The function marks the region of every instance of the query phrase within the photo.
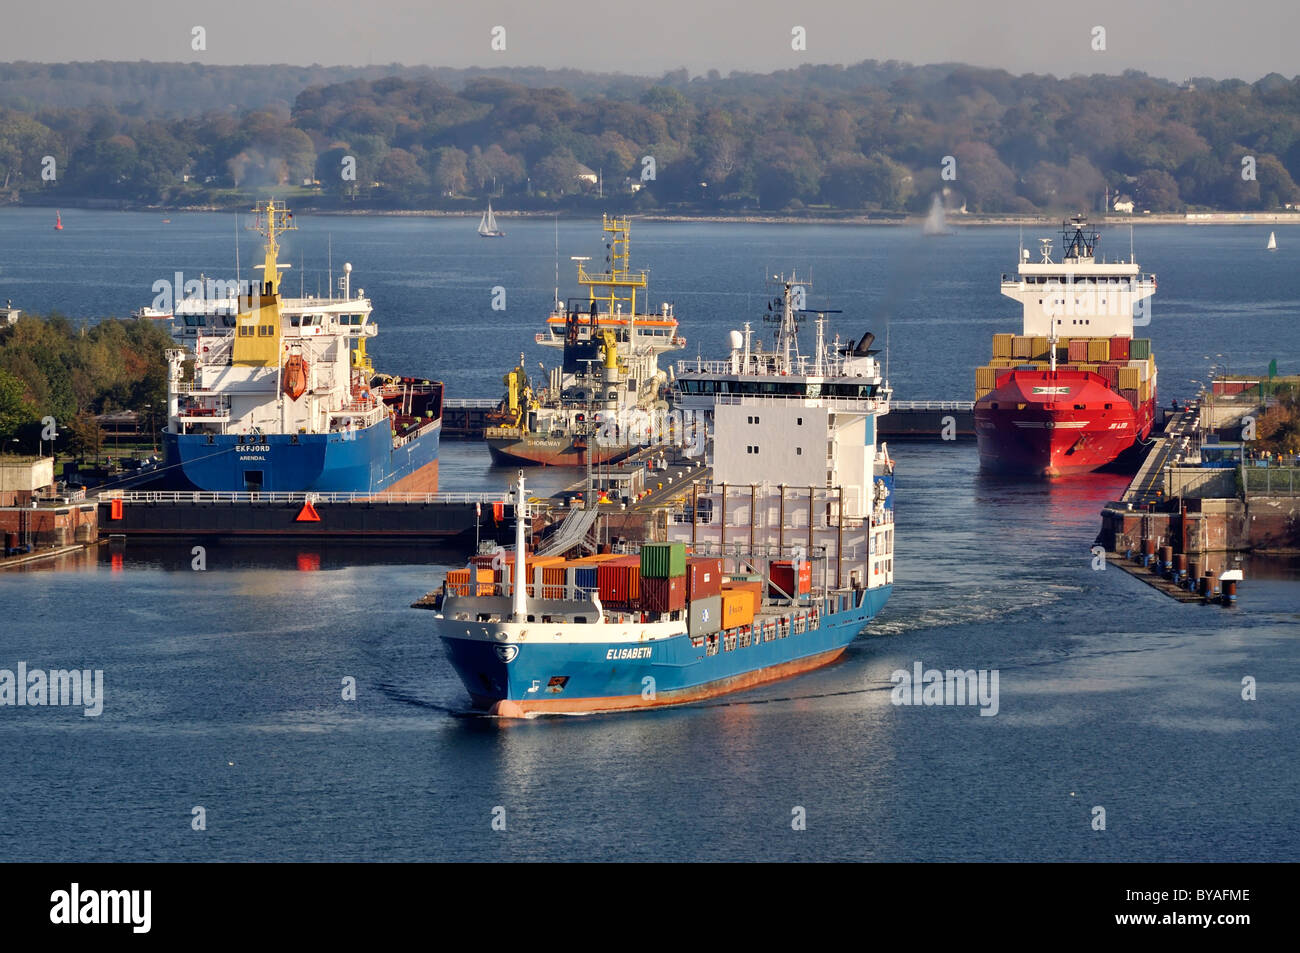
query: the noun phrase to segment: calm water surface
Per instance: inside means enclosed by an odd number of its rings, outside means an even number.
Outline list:
[[[1114,475],[1023,485],[979,477],[974,445],[899,445],[897,587],[885,612],[834,667],[708,704],[642,714],[501,723],[465,714],[467,700],[422,612],[408,608],[459,556],[422,548],[209,546],[206,572],[191,571],[189,544],[125,547],[0,577],[0,668],[102,668],[107,698],[100,718],[61,708],[0,708],[0,818],[5,856],[59,860],[448,859],[1287,860],[1300,850],[1300,565],[1251,562],[1237,609],[1175,604],[1123,572],[1089,568],[1099,509],[1125,482]],[[927,243],[897,229],[645,224],[633,231],[634,257],[652,267],[654,297],[676,301],[690,347],[715,355],[724,333],[761,307],[763,269],[810,268],[848,335],[889,326],[892,377],[902,397],[968,397],[970,366],[987,352],[989,334],[1016,324],[995,283],[1016,256],[1016,231],[982,229]],[[505,242],[477,241],[469,221],[303,218],[285,260],[324,256],[326,232],[375,302],[382,329],[373,352],[379,365],[444,378],[457,393],[490,396],[522,345],[532,361],[548,356],[528,343],[554,287],[551,223],[514,223]],[[1153,336],[1165,395],[1187,393],[1219,352],[1236,366],[1300,363],[1294,320],[1300,236],[1265,257],[1260,229],[1138,229],[1139,261],[1160,276]],[[148,304],[151,282],[177,268],[216,274],[233,259],[233,216],[174,215],[170,227],[145,214],[69,212],[56,236],[42,211],[0,210],[0,295],[27,309],[89,317]],[[998,670],[1000,712],[891,705],[889,674],[920,660],[925,667]],[[509,479],[477,444],[446,444],[441,467],[445,489],[495,488]],[[561,255],[599,253],[591,223],[560,223]],[[504,316],[487,310],[492,285],[510,289]],[[1243,677],[1257,679],[1258,701],[1241,700]],[[207,831],[191,830],[193,807],[206,808]],[[795,806],[807,810],[807,831],[790,829]],[[1106,808],[1106,831],[1091,830],[1093,807]],[[356,678],[357,701],[342,700],[341,681]],[[1108,235],[1112,252],[1127,251],[1127,233]],[[508,830],[492,830],[493,808],[504,808]],[[536,487],[558,486],[562,475],[549,470]]]

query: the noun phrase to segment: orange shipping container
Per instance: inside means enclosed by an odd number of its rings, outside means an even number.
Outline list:
[[[470,587],[470,570],[466,568],[448,570],[446,577],[446,590],[449,594],[457,596],[468,596]]]
[[[722,594],[722,628],[729,629],[753,623],[755,611],[755,596],[749,589],[736,589],[724,587]]]

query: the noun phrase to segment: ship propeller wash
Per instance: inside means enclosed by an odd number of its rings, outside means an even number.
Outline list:
[[[522,470],[516,488],[516,539],[513,553],[482,556],[446,575],[434,626],[475,707],[505,718],[640,709],[697,701],[810,670],[835,660],[883,607],[892,591],[894,532],[893,467],[886,446],[877,444],[877,421],[888,409],[891,395],[868,334],[846,344],[825,341],[825,314],[816,315],[816,348],[808,355],[799,351],[798,327],[813,315],[794,304],[805,288],[794,278],[782,280],[774,347],[765,350],[750,329],[730,332],[728,358],[677,362],[677,402],[703,414],[714,435],[707,454],[713,482],[689,488],[656,541],[640,544],[639,552],[545,557],[526,552],[527,498]]]

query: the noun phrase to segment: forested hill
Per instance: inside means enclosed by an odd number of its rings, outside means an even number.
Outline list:
[[[950,206],[974,212],[1051,212],[1099,208],[1104,196],[1134,201],[1138,213],[1202,208],[1266,210],[1300,201],[1300,80],[1272,74],[1254,83],[1200,78],[1178,84],[1140,74],[1060,78],[950,65],[917,66],[869,61],[851,67],[813,66],[767,74],[689,75],[683,70],[655,78],[535,69],[457,70],[417,67],[229,67],[152,63],[0,64],[0,200],[51,203],[101,199],[133,204],[238,206],[268,189],[302,207],[472,208],[491,197],[498,209],[591,206],[602,191],[601,205],[634,209],[917,211],[942,189]]]

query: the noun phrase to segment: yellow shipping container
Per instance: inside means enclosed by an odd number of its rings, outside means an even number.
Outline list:
[[[1140,382],[1140,376],[1137,367],[1122,367],[1118,369],[1119,374],[1118,379],[1118,388],[1121,390],[1138,390]]]
[[[1032,338],[1028,336],[1017,335],[1012,338],[1012,344],[1011,357],[1016,358],[1026,359],[1031,356],[1032,344]]]
[[[1049,360],[1049,339],[1045,336],[1033,336],[1031,339],[1031,352],[1029,356],[1035,360]]]
[[[995,385],[998,368],[984,366],[976,367],[975,384],[976,389],[992,389]]]
[[[752,624],[755,612],[754,593],[746,589],[729,589],[724,586],[721,593],[722,601],[722,628],[727,629]]]
[[[1097,373],[1098,369],[1098,365],[1095,363],[1078,364],[1079,370],[1093,373]]]
[[[1010,358],[1012,355],[1012,339],[1015,336],[1009,333],[1002,334],[993,334],[993,349],[992,353],[994,358]]]
[[[1094,338],[1089,340],[1088,351],[1088,361],[1091,363],[1101,363],[1109,361],[1110,357],[1109,350],[1109,338]]]
[[[992,388],[977,388],[975,395],[975,400],[979,401],[992,392]]]

